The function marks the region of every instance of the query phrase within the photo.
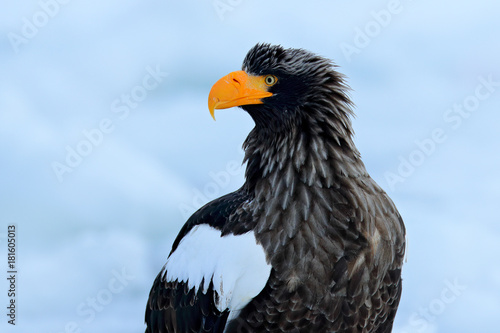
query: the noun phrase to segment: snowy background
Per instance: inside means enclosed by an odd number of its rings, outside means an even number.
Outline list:
[[[187,217],[204,202],[236,189],[243,183],[241,143],[253,126],[251,118],[239,109],[220,110],[214,123],[207,109],[207,95],[213,83],[225,74],[239,69],[247,50],[258,42],[279,43],[286,47],[301,47],[333,59],[349,78],[357,115],[354,121],[356,143],[371,174],[395,201],[406,223],[409,242],[408,257],[404,269],[404,290],[394,332],[497,332],[500,309],[500,218],[498,213],[500,180],[500,81],[499,2],[495,0],[461,1],[278,1],[215,0],[201,1],[108,1],[30,0],[21,2],[5,1],[0,12],[0,310],[0,332],[144,332],[143,315],[151,283],[166,260],[172,241]],[[7,226],[14,224],[17,229],[17,326],[7,325]]]

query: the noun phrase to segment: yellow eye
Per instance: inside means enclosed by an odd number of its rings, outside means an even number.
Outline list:
[[[269,86],[270,86],[274,85],[277,81],[277,78],[273,75],[267,75],[265,78],[265,84]]]

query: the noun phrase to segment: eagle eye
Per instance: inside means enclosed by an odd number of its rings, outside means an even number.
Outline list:
[[[270,86],[274,85],[277,81],[277,80],[276,76],[272,75],[267,75],[265,78],[265,84],[269,86]]]

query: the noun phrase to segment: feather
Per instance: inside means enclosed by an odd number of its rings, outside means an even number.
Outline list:
[[[239,77],[259,82],[272,74],[276,83],[263,88],[268,96],[241,106],[254,120],[255,126],[244,142],[246,168],[244,184],[240,189],[215,200],[202,207],[190,217],[175,240],[166,264],[153,283],[146,309],[147,332],[187,333],[192,332],[228,333],[243,332],[274,332],[278,333],[307,332],[324,333],[337,332],[390,333],[401,295],[401,271],[405,250],[405,228],[401,217],[389,197],[369,176],[353,141],[351,118],[353,111],[345,78],[331,61],[302,49],[286,49],[268,44],[256,44],[245,57]]]

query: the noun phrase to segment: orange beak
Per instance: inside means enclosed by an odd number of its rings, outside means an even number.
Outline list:
[[[208,100],[208,105],[210,112],[215,121],[214,110],[217,109],[224,109],[236,106],[255,104],[262,104],[261,99],[272,96],[272,93],[268,92],[269,87],[265,82],[264,76],[252,76],[243,71],[235,71],[223,77],[214,84],[210,92]]]

